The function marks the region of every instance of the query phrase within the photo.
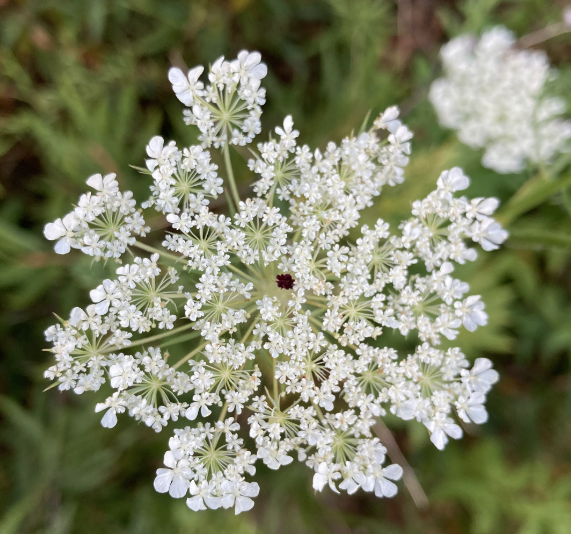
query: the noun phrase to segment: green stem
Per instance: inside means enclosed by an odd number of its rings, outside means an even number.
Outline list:
[[[315,408],[321,423],[325,419],[324,415],[320,407],[317,402],[313,402],[313,407]]]
[[[228,193],[228,192],[227,188],[224,188],[224,192],[226,200],[226,202],[228,206],[231,217],[235,217],[234,216],[236,212],[231,196]]]
[[[273,393],[275,401],[276,407],[278,404],[279,400],[279,396],[278,381],[276,377],[276,358],[271,358],[273,359],[272,364],[273,386]]]
[[[173,366],[174,369],[178,369],[178,368],[189,360],[205,347],[208,341],[204,341],[203,343],[199,345],[192,351],[185,356],[175,364]]]
[[[307,302],[320,307],[325,307],[326,309],[327,299],[320,300],[319,297],[309,298],[311,297],[305,297]]]
[[[550,167],[547,171],[539,172],[534,176],[525,182],[506,204],[499,210],[496,218],[502,225],[508,225],[523,214],[537,207],[545,201],[558,193],[563,192],[571,186],[571,174],[566,174],[560,177],[557,177],[571,161],[571,153],[566,153],[561,155]]]
[[[230,155],[229,148],[229,144],[227,141],[224,145],[223,152],[224,159],[228,180],[232,194],[235,204],[236,210],[240,209],[239,208],[240,199],[233,172]]]
[[[257,316],[257,312],[250,317],[251,321],[251,323],[248,329],[244,335],[241,340],[241,343],[245,343],[245,342],[255,327],[256,322],[255,317]]]
[[[228,409],[228,402],[225,402],[224,404],[218,420],[219,421],[223,421]]]
[[[200,335],[200,330],[196,330],[187,334],[184,334],[180,336],[175,337],[174,339],[168,340],[168,342],[162,344],[161,347],[164,348],[175,344],[180,343],[191,340]]]
[[[178,262],[181,258],[175,255],[161,250],[146,244],[136,240],[133,246],[151,253],[156,253],[162,256],[162,257],[170,259],[176,262]]]
[[[379,416],[377,424],[373,426],[374,433],[380,438],[382,444],[386,447],[388,455],[392,462],[400,465],[403,470],[403,480],[414,502],[419,509],[424,509],[429,505],[429,501],[412,468],[407,461],[390,430],[385,425]]]
[[[117,349],[124,348],[128,349],[137,346],[156,341],[191,328],[195,323],[189,323],[182,326],[159,334],[138,340],[132,343],[127,347],[122,347],[112,346],[100,351],[102,354],[110,352]]]
[[[334,337],[336,337],[335,333],[323,330],[323,325],[318,321],[311,315],[309,315],[309,321],[313,323],[317,328],[317,332],[322,332],[326,334],[328,334]]]
[[[223,421],[228,409],[228,402],[225,402],[219,417],[218,421]],[[223,432],[219,431],[218,432],[214,438],[213,443],[213,448],[215,448],[217,444],[222,433]]]
[[[247,274],[230,263],[230,264],[227,265],[227,267],[234,271],[242,277],[255,284],[259,281]]]
[[[527,48],[531,47],[558,36],[571,31],[568,24],[564,22],[557,22],[559,23],[554,23],[541,29],[526,35],[520,38],[517,43],[522,48]]]

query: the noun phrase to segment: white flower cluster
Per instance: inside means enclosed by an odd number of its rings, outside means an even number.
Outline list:
[[[243,146],[252,141],[256,134],[261,132],[260,116],[262,112],[261,107],[265,102],[265,89],[260,86],[260,81],[267,75],[267,66],[261,62],[261,55],[257,52],[241,51],[235,61],[227,62],[222,56],[211,66],[208,76],[210,83],[205,86],[199,79],[204,70],[201,65],[190,70],[186,76],[179,68],[170,68],[169,77],[174,91],[180,101],[188,107],[184,112],[186,124],[196,125],[201,133],[199,138],[205,147],[219,147],[227,143]]]
[[[472,148],[485,148],[482,164],[501,173],[520,172],[529,163],[536,165],[551,160],[557,153],[568,149],[571,136],[571,122],[560,117],[566,110],[564,99],[545,96],[546,85],[556,76],[555,70],[550,67],[549,60],[544,51],[518,49],[514,34],[500,25],[488,31],[478,39],[470,35],[464,35],[453,39],[442,47],[441,54],[444,70],[444,77],[436,80],[431,86],[430,99],[443,126],[456,130],[461,141]]]
[[[157,209],[163,213],[178,213],[181,209],[186,212],[197,212],[201,206],[209,204],[207,198],[215,198],[223,192],[222,184],[223,180],[217,176],[217,166],[211,162],[210,153],[199,146],[192,146],[180,152],[173,140],[165,146],[163,137],[157,136],[152,138],[147,148],[149,158],[146,162],[147,168],[156,183],[150,187],[152,195],[148,201],[142,204],[143,209],[155,205]]]
[[[387,450],[375,434],[375,423],[389,412],[405,420],[414,419],[426,427],[435,446],[443,450],[448,440],[462,437],[459,421],[486,422],[485,395],[498,378],[489,360],[480,357],[472,367],[459,348],[439,349],[443,336],[452,341],[462,326],[471,332],[488,321],[481,299],[469,293],[468,284],[453,276],[455,266],[477,258],[473,243],[494,251],[508,235],[492,217],[498,200],[460,196],[470,181],[458,168],[443,172],[428,197],[413,204],[412,215],[394,231],[380,218],[373,227],[362,226],[359,239],[349,240],[349,232],[358,226],[361,211],[371,205],[383,186],[401,184],[413,134],[398,120],[398,108],[392,106],[380,115],[370,130],[319,150],[299,145],[290,115],[267,142],[259,143],[249,166],[255,177],[253,199],[228,198],[229,215],[212,211],[208,198],[223,192],[206,146],[219,146],[226,157],[226,179],[234,195],[237,191],[224,135],[236,140],[250,128],[250,112],[234,118],[232,130],[215,121],[203,130],[203,144],[182,150],[156,137],[149,143],[146,174],[152,174],[151,199],[145,205],[167,215],[171,228],[163,238],[163,250],[135,241],[127,244],[157,253],[118,267],[116,279],[108,279],[90,293],[92,305],[73,309],[69,319],[46,330],[56,362],[45,374],[63,390],[72,389],[77,393],[105,389],[108,398],[95,406],[105,427],[114,427],[120,414],[128,415],[159,431],[171,423],[176,427],[155,482],[155,489],[186,500],[192,510],[234,507],[236,514],[251,508],[260,488],[249,480],[258,461],[276,470],[297,459],[313,470],[313,488],[353,493],[360,489],[382,497],[394,497],[403,468],[385,463]],[[209,76],[214,88],[205,91],[198,77],[200,66],[182,78],[170,72],[176,94],[186,103],[230,102],[258,84],[265,71],[258,54],[241,53],[235,62],[215,61]],[[386,330],[418,341],[416,349],[405,355],[383,344]],[[166,347],[189,346],[174,364]]]
[[[95,194],[89,192],[81,195],[77,207],[67,215],[45,226],[44,235],[49,240],[57,240],[54,251],[59,254],[68,254],[71,248],[80,249],[85,253],[98,259],[103,258],[119,258],[135,241],[135,235],[144,236],[151,229],[145,226],[145,222],[140,212],[135,209],[136,202],[131,191],[120,192],[115,173],[104,176],[98,174],[91,176],[86,183],[95,190]]]

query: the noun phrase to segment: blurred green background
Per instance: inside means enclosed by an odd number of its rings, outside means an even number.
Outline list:
[[[431,81],[440,74],[438,51],[443,42],[461,33],[502,23],[522,36],[559,20],[564,3],[553,0],[398,0],[0,0],[0,423],[0,533],[274,533],[571,534],[571,397],[569,356],[571,347],[571,195],[565,190],[571,183],[568,154],[534,178],[534,170],[520,175],[499,175],[480,166],[480,154],[460,145],[453,133],[441,129],[425,96]],[[366,217],[396,221],[408,211],[411,202],[430,191],[441,170],[459,164],[472,179],[469,196],[494,195],[507,204],[501,214],[512,235],[504,248],[461,270],[475,292],[483,295],[490,317],[489,326],[459,340],[469,357],[490,356],[502,377],[489,396],[490,422],[438,453],[421,427],[400,423],[394,433],[430,500],[428,509],[418,510],[403,485],[394,500],[380,500],[363,493],[351,497],[312,492],[310,471],[300,464],[274,472],[259,468],[260,495],[252,512],[235,517],[228,511],[192,513],[183,502],[154,492],[152,484],[170,433],[157,434],[129,419],[112,430],[103,429],[93,409],[95,396],[41,391],[49,384],[41,377],[49,359],[42,331],[53,322],[52,311],[65,316],[74,305],[86,305],[89,292],[104,276],[105,267],[78,253],[58,257],[42,236],[43,224],[64,214],[85,188],[84,180],[94,172],[117,172],[122,185],[143,200],[146,181],[127,165],[142,165],[146,141],[157,132],[182,144],[193,141],[194,132],[181,121],[181,106],[172,93],[166,75],[169,66],[207,64],[222,54],[232,57],[242,48],[260,51],[269,67],[268,100],[262,120],[267,130],[291,112],[303,142],[321,146],[329,139],[337,141],[360,125],[368,110],[377,113],[392,103],[401,105],[407,124],[415,131],[413,154],[405,185],[386,191]],[[571,101],[571,40],[568,33],[541,44],[561,74],[551,89]]]

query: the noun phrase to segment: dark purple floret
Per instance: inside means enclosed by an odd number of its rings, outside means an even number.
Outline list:
[[[279,288],[289,290],[293,289],[295,281],[291,275],[289,274],[279,274],[276,278],[276,282]]]

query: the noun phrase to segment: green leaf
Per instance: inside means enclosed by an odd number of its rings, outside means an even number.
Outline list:
[[[140,167],[134,165],[130,165],[128,166],[136,170],[141,173],[145,174],[152,175],[152,173],[150,170]]]
[[[504,225],[509,224],[523,214],[537,207],[557,193],[571,187],[571,174],[562,177],[556,180],[550,180],[540,173],[526,182],[503,208],[497,214],[497,220]]]
[[[21,434],[27,439],[40,444],[44,435],[44,431],[39,421],[30,413],[11,399],[0,395],[0,413],[11,423],[13,427],[18,429]]]
[[[508,245],[516,247],[536,249],[557,249],[571,251],[571,234],[556,232],[540,229],[510,229],[510,235]]]
[[[45,246],[40,237],[33,233],[22,229],[3,220],[0,220],[0,249],[14,253],[29,252],[37,252],[45,248]]]
[[[359,130],[359,134],[363,133],[366,129],[372,112],[372,110],[369,110],[366,115],[363,121]]]
[[[20,527],[28,515],[41,501],[44,488],[40,486],[30,494],[20,500],[6,511],[0,523],[0,534],[16,534],[22,531]]]

